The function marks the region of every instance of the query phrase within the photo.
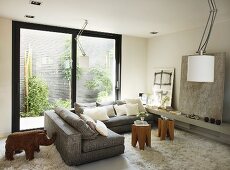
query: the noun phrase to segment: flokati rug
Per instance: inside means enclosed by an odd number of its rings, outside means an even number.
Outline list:
[[[131,147],[131,134],[124,134],[125,138],[125,152],[123,156],[128,160],[129,164],[138,169],[143,170],[181,170],[185,169],[194,170],[230,170],[230,146],[219,143],[200,136],[179,130],[175,130],[175,137],[173,143],[168,139],[164,141],[160,141],[158,137],[156,137],[157,131],[155,128],[152,132],[151,148],[145,147],[144,151],[138,149],[138,147]],[[5,148],[5,139],[0,140],[0,141],[0,170],[15,170],[15,169],[19,170],[23,169],[30,170],[60,170],[79,169],[76,167],[70,167],[65,164],[62,160],[59,154],[54,145],[44,147],[40,147],[41,151],[38,153],[35,152],[35,159],[31,161],[26,161],[24,152],[14,155],[15,161],[6,161],[4,156]],[[112,170],[111,167],[108,169]]]

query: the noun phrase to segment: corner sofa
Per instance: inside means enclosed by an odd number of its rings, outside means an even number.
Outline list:
[[[106,120],[102,122],[107,126],[108,130],[108,135],[107,137],[99,135],[95,139],[91,140],[87,140],[83,139],[83,135],[64,120],[60,115],[56,114],[54,110],[44,111],[45,123],[44,127],[47,132],[48,136],[51,136],[55,132],[57,133],[57,137],[55,143],[56,147],[65,163],[68,165],[78,165],[94,161],[111,157],[119,155],[123,153],[125,148],[124,143],[124,136],[117,133],[131,132],[131,126],[135,120],[140,119],[136,116],[128,116],[124,115],[120,116],[113,116]],[[149,114],[145,119],[149,124],[153,125],[154,121],[154,114]],[[79,109],[73,109],[69,110],[77,115],[84,113],[83,112],[83,107]]]
[[[108,136],[106,137],[99,135],[95,139],[91,140],[82,140],[82,134],[75,129],[71,126],[52,110],[44,112],[45,122],[44,127],[47,132],[48,136],[51,136],[55,132],[58,134],[54,143],[62,158],[66,164],[70,166],[74,165],[78,165],[94,161],[111,157],[119,155],[124,153],[124,137],[108,129]]]

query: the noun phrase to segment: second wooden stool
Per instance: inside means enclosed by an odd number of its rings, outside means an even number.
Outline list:
[[[174,120],[173,120],[158,118],[158,137],[160,137],[160,140],[165,140],[167,134],[167,136],[171,139],[169,140],[174,140]]]

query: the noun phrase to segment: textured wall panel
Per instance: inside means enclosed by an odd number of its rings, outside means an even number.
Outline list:
[[[224,92],[225,67],[225,53],[214,53],[216,54],[211,54],[215,56],[215,65],[214,82],[208,83],[192,82],[188,82],[187,79],[187,70],[188,56],[183,56],[182,58],[181,71],[180,94],[179,105],[179,109],[182,113],[189,114],[195,114],[200,116],[201,117],[213,117],[217,119],[222,119],[223,106]]]

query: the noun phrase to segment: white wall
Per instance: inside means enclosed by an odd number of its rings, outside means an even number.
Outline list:
[[[11,109],[12,105],[11,99],[12,93],[12,21],[7,19],[0,18],[0,137],[5,136],[9,133],[11,132],[11,118],[12,113]]]
[[[182,56],[191,54],[190,55],[195,53],[197,49],[203,32],[203,28],[198,28],[200,29],[195,29],[166,35],[154,37],[148,41],[147,66],[147,88],[149,92],[151,92],[152,78],[153,80],[152,69],[155,67],[174,67],[176,72],[175,71],[174,92],[174,107],[178,109],[179,103],[180,80],[181,68],[181,62]],[[227,54],[226,60],[225,87],[224,107],[223,120],[230,122],[230,31],[229,33],[230,27],[230,21],[225,21],[227,22],[217,23],[214,25],[212,34],[210,38],[209,43],[206,50],[208,53],[221,52],[226,52]]]
[[[122,99],[129,98],[137,98],[139,93],[142,92],[146,92],[146,67],[147,47],[147,39],[143,38],[134,37],[128,36],[122,36],[122,56],[121,77],[121,97]]]

